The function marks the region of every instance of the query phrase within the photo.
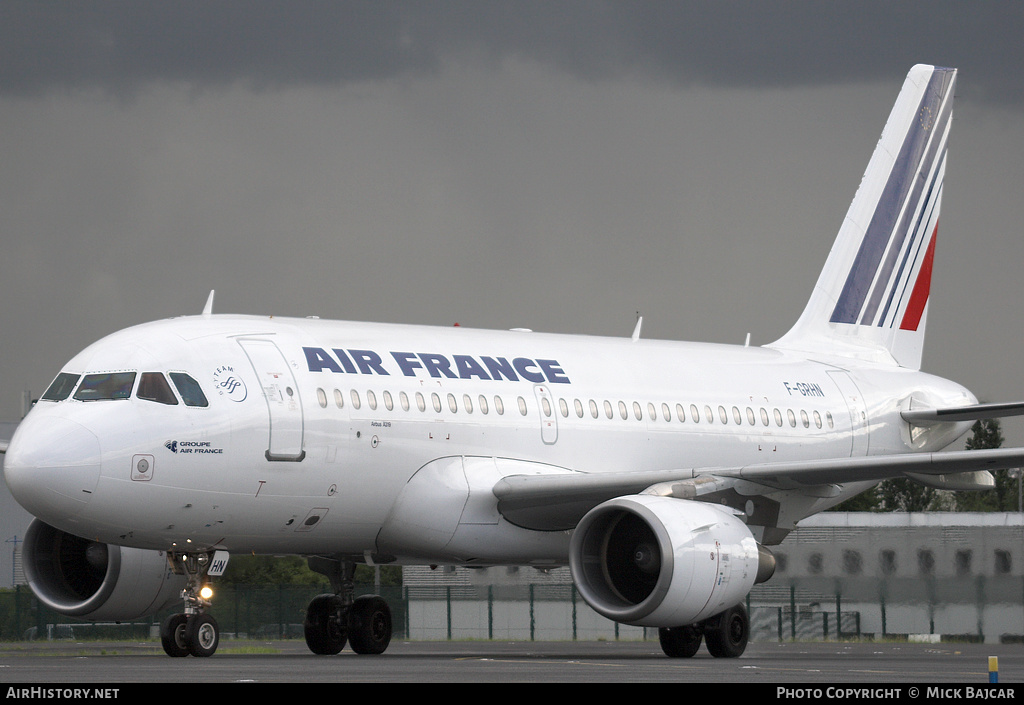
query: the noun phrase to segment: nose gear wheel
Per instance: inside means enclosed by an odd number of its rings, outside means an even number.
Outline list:
[[[174,573],[187,575],[187,583],[181,594],[184,604],[184,612],[172,614],[161,625],[161,643],[166,655],[173,657],[184,657],[190,655],[198,657],[209,657],[215,653],[219,644],[220,629],[216,619],[206,611],[213,605],[210,601],[202,597],[201,593],[211,562],[212,553],[185,553],[167,552],[168,561]]]

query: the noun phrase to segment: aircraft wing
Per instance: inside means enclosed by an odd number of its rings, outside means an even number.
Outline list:
[[[906,475],[943,476],[1013,468],[1024,466],[1024,448],[1000,448],[943,452],[872,456],[753,465],[736,468],[710,469],[704,472],[718,476],[739,478],[783,489],[795,489],[818,485],[866,481],[877,481]]]
[[[616,496],[653,491],[655,485],[676,483],[679,491],[695,498],[739,481],[761,486],[765,493],[782,490],[804,490],[817,494],[826,486],[853,482],[876,481],[905,476],[927,484],[938,483],[949,489],[983,489],[992,485],[990,471],[1024,466],[1024,448],[1000,448],[928,453],[918,453],[757,464],[744,466],[683,469],[634,473],[630,472],[509,475],[497,482],[492,489],[498,500],[498,509],[505,518],[517,525],[546,530],[570,529],[593,507]]]
[[[595,473],[508,475],[496,483],[492,490],[498,501],[498,510],[507,519],[516,525],[543,530],[557,530],[573,528],[590,509],[614,497],[639,493],[655,484],[692,479],[692,470],[673,469],[664,471]]]
[[[1024,402],[978,404],[959,407],[913,409],[901,412],[902,418],[910,423],[921,426],[952,422],[966,421],[1024,415]]]

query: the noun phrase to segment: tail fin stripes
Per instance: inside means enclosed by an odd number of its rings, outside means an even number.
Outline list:
[[[873,322],[880,302],[893,271],[898,255],[907,236],[911,219],[917,218],[917,232],[911,233],[912,238],[920,237],[920,220],[927,210],[933,210],[939,195],[936,183],[944,165],[946,136],[952,110],[952,100],[948,90],[952,78],[949,70],[935,70],[918,108],[885,185],[853,265],[831,318],[831,322],[869,324]],[[919,209],[927,177],[927,199],[932,201],[930,209]],[[941,158],[936,165],[936,155],[942,146]],[[874,287],[869,298],[868,290],[874,282]]]
[[[929,296],[932,270],[937,233],[937,224],[936,224],[916,281],[904,316],[900,324],[900,330],[906,330],[917,331],[923,319],[925,306]]]
[[[894,361],[902,366],[918,368],[920,364],[946,158],[946,147],[951,124],[956,70],[918,65],[908,75],[807,307],[795,326],[773,346],[841,356]]]

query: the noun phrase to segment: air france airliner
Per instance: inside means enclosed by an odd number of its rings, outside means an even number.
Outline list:
[[[352,577],[357,564],[569,566],[578,592],[596,612],[619,623],[657,628],[666,655],[689,658],[704,644],[714,657],[738,657],[746,647],[750,625],[743,598],[775,571],[772,550],[803,519],[894,476],[953,491],[991,488],[993,470],[1024,464],[1024,449],[947,450],[976,419],[1023,414],[1024,403],[982,404],[963,386],[920,371],[956,77],[954,69],[920,65],[910,70],[805,310],[783,337],[763,347],[655,341],[634,332],[621,338],[215,314],[212,292],[202,313],[137,326],[106,336],[70,360],[17,428],[6,450],[6,482],[17,501],[35,517],[22,544],[25,575],[40,601],[57,612],[86,620],[131,620],[181,604],[160,627],[168,656],[211,656],[221,638],[207,589],[233,553],[298,554],[330,579],[331,591],[310,601],[304,634],[311,652],[380,654],[392,639],[391,611],[380,596],[355,596]]]

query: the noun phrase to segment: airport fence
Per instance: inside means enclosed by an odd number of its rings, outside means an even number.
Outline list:
[[[415,640],[516,640],[533,641],[658,640],[657,630],[621,625],[600,616],[584,603],[572,585],[516,585],[471,587],[382,587],[376,591],[388,601],[393,615],[393,638]],[[322,588],[287,586],[222,587],[217,591],[211,611],[220,625],[223,639],[302,639],[305,608]],[[146,640],[158,637],[161,620],[180,609],[170,609],[146,619],[120,623],[92,623],[76,621],[45,608],[25,585],[0,592],[0,640],[10,641],[32,639],[119,640]],[[756,641],[825,640],[861,637],[860,613],[840,610],[808,610],[806,606],[748,603],[751,620],[751,639]],[[371,585],[357,587],[357,594],[375,592]]]
[[[255,586],[223,587],[217,590],[211,611],[220,625],[222,638],[263,639],[274,640],[278,639],[303,638],[303,623],[306,607],[313,597],[324,592],[324,588],[282,585],[278,586]],[[52,611],[40,603],[27,586],[17,586],[13,589],[0,591],[0,640],[49,639],[145,639],[158,637],[160,623],[170,614],[181,611],[180,604],[145,619],[118,623],[93,623],[78,621]],[[402,587],[382,587],[377,590],[369,585],[356,587],[356,594],[377,593],[384,597],[390,605],[394,622],[394,638],[405,638],[405,604]]]

